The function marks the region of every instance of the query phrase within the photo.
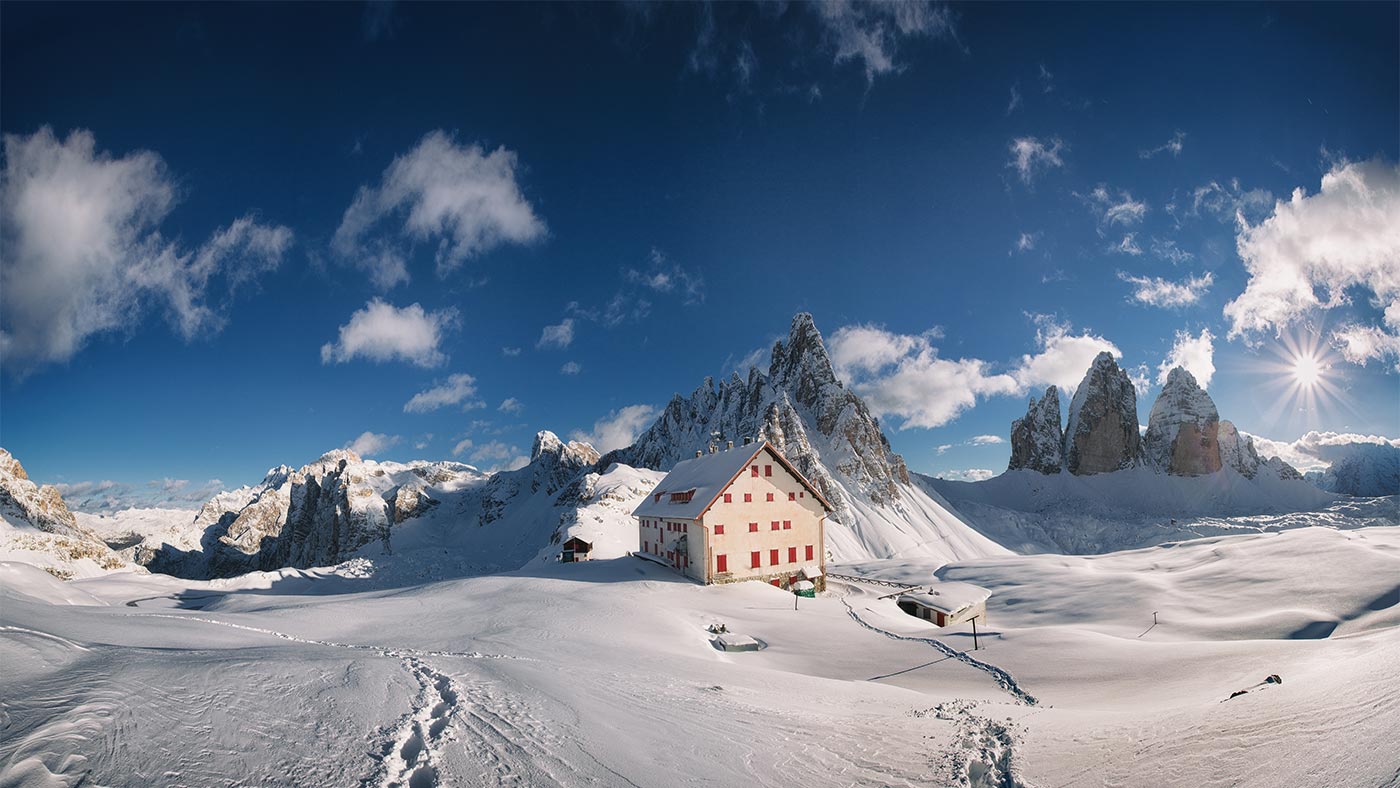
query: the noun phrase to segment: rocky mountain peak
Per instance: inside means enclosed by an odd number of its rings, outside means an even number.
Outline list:
[[[787,341],[775,343],[770,364],[769,377],[777,385],[790,391],[797,401],[808,404],[819,395],[822,389],[830,385],[840,386],[821,335],[809,313],[799,313],[793,319]]]
[[[1045,474],[1056,474],[1062,470],[1064,437],[1061,425],[1059,394],[1056,386],[1050,385],[1039,402],[1033,396],[1029,402],[1026,416],[1013,422],[1011,437],[1011,458],[1007,470],[1026,468]]]
[[[1135,389],[1126,372],[1120,368],[1112,354],[1106,351],[1098,354],[1080,384],[1071,403],[1065,435],[1065,465],[1072,474],[1085,475],[1106,472],[1132,467],[1139,461],[1141,442],[1138,427]]]
[[[1148,427],[1143,443],[1144,457],[1153,467],[1175,475],[1193,476],[1214,473],[1223,467],[1219,437],[1219,414],[1213,401],[1199,385],[1192,374],[1179,366],[1172,369],[1150,413]]]
[[[0,447],[0,506],[6,511],[27,521],[38,529],[52,533],[96,539],[94,535],[80,528],[58,490],[50,485],[40,486],[31,481],[21,464],[9,451]]]

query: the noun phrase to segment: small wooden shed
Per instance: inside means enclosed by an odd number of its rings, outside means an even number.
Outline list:
[[[931,622],[940,627],[947,626],[976,619],[985,624],[986,620],[986,602],[992,593],[988,590],[969,583],[957,582],[945,582],[934,585],[927,590],[918,590],[899,595],[897,605],[906,613]]]
[[[562,562],[576,562],[589,560],[592,548],[592,544],[577,537],[570,537],[563,545],[559,560]]]

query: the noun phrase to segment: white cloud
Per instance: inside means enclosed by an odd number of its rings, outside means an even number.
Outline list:
[[[474,446],[470,440],[463,440],[454,449],[454,456],[470,451],[469,459],[471,463],[490,473],[507,470],[515,470],[529,463],[529,458],[523,455],[517,446],[510,445],[498,440]]]
[[[1142,159],[1149,159],[1160,153],[1169,152],[1174,158],[1179,156],[1184,147],[1184,140],[1187,135],[1183,132],[1178,130],[1174,134],[1172,138],[1165,143],[1152,149],[1141,150],[1139,154]]]
[[[1384,311],[1384,328],[1354,324],[1342,327],[1332,337],[1349,360],[1360,363],[1393,354],[1400,358],[1400,168],[1377,159],[1365,162],[1340,162],[1323,176],[1319,193],[1311,196],[1297,188],[1288,202],[1278,201],[1272,216],[1252,228],[1242,220],[1236,246],[1250,278],[1243,293],[1224,308],[1231,325],[1229,337],[1245,336],[1271,329],[1277,331],[1315,310],[1328,310],[1350,303],[1349,289],[1369,291],[1371,303]]]
[[[1133,298],[1137,302],[1152,306],[1172,308],[1185,306],[1197,303],[1213,284],[1213,275],[1209,272],[1199,277],[1190,277],[1180,282],[1174,282],[1158,277],[1141,277],[1119,272],[1119,278],[1135,286]]]
[[[501,349],[503,357],[517,357],[521,355],[522,349],[519,347],[506,346]]]
[[[502,401],[498,408],[499,412],[510,414],[519,414],[526,408],[517,398],[511,397]]]
[[[425,367],[437,366],[448,359],[439,347],[446,331],[459,325],[459,312],[454,308],[427,312],[418,303],[399,309],[375,297],[362,309],[353,313],[349,322],[339,328],[338,341],[321,346],[322,364],[343,363],[360,356],[376,362],[401,360]]]
[[[1010,98],[1007,107],[1005,111],[1005,115],[1010,116],[1022,103],[1022,97],[1018,85],[1013,84],[1010,89]]]
[[[355,439],[346,444],[346,448],[363,457],[368,457],[376,455],[399,443],[401,439],[396,435],[390,435],[365,431]]]
[[[742,377],[747,378],[750,369],[755,367],[766,369],[770,360],[771,346],[761,346],[736,359],[731,355],[727,357],[723,366],[727,372],[736,372]]]
[[[376,235],[374,228],[389,217],[403,217],[397,232],[412,242],[436,242],[436,266],[439,276],[446,275],[467,260],[507,243],[527,244],[545,238],[548,229],[525,198],[517,182],[517,154],[502,147],[488,153],[478,145],[462,146],[441,129],[426,134],[413,149],[395,158],[382,175],[379,186],[361,186],[332,238],[332,248],[343,258],[367,270],[376,286],[386,289],[410,279],[405,262],[410,252],[389,233]]]
[[[431,442],[434,436],[433,433],[426,433],[414,442],[414,448],[417,450],[425,450]]]
[[[1040,351],[1035,354],[1023,355],[1014,375],[1020,387],[1014,393],[1023,393],[1030,389],[1053,384],[1063,392],[1070,393],[1077,387],[1099,353],[1106,351],[1118,359],[1122,355],[1118,347],[1105,338],[1086,331],[1080,334],[1073,334],[1070,324],[1057,322],[1049,316],[1038,315],[1033,317],[1037,325],[1036,341]]]
[[[995,477],[997,473],[991,469],[972,468],[967,469],[963,469],[944,471],[937,476],[943,479],[957,481],[974,482],[981,481]]]
[[[4,134],[5,166],[0,193],[0,225],[3,229],[4,266],[0,268],[0,352],[9,370],[22,375],[42,365],[70,360],[94,335],[134,330],[150,311],[161,309],[184,340],[223,329],[229,302],[239,286],[278,266],[294,237],[287,227],[263,225],[247,215],[216,231],[193,251],[164,239],[158,229],[178,201],[177,186],[159,155],[140,150],[119,158],[97,150],[93,133],[77,129],[61,142],[47,126],[30,136]],[[212,301],[215,281],[223,282],[223,298]]]
[[[1153,255],[1177,265],[1192,261],[1196,258],[1191,252],[1181,249],[1173,239],[1164,239],[1152,237],[1150,247]]]
[[[968,444],[974,446],[979,446],[1001,444],[1006,442],[1001,436],[988,434],[986,435],[979,435],[969,439]]]
[[[1106,184],[1099,184],[1087,195],[1076,194],[1090,209],[1098,219],[1101,234],[1112,226],[1131,227],[1141,222],[1149,210],[1148,203],[1133,198],[1130,192],[1119,189],[1116,195]]]
[[[569,436],[573,440],[587,442],[599,452],[604,453],[631,445],[639,434],[649,426],[658,413],[657,408],[644,404],[636,404],[612,411],[607,416],[596,421],[589,431],[576,430]]]
[[[57,483],[53,485],[60,493],[71,510],[92,513],[110,513],[133,508],[197,509],[224,488],[222,480],[213,479],[196,484],[184,479],[165,478],[146,482],[143,486],[121,483],[110,480]]]
[[[952,12],[947,6],[925,1],[858,3],[853,0],[830,0],[812,6],[824,28],[825,37],[837,64],[853,61],[862,64],[868,85],[873,83],[876,77],[901,71],[903,67],[896,62],[899,46],[908,39],[920,38],[957,40]]]
[[[471,449],[474,443],[471,439],[463,439],[454,445],[451,453],[454,457],[458,457],[467,451]]]
[[[463,373],[450,375],[445,382],[437,383],[432,387],[416,394],[404,405],[404,413],[426,413],[447,406],[463,405],[463,411],[485,407],[485,403],[475,397],[477,392],[474,376]]]
[[[1142,249],[1137,243],[1135,237],[1135,233],[1126,233],[1120,243],[1111,249],[1120,253],[1137,256],[1142,254]]]
[[[1039,232],[1033,233],[1022,232],[1013,246],[1012,253],[1022,253],[1030,251],[1034,249],[1041,235]]]
[[[1215,370],[1213,359],[1213,343],[1214,337],[1208,328],[1203,328],[1199,335],[1193,337],[1189,332],[1183,331],[1176,332],[1174,345],[1167,357],[1159,366],[1156,381],[1159,385],[1164,384],[1170,371],[1177,366],[1182,367],[1194,377],[1202,388],[1208,388]]]
[[[1069,392],[1077,386],[1096,355],[1105,350],[1121,357],[1119,349],[1106,339],[1090,334],[1072,335],[1069,325],[1057,323],[1045,316],[1036,316],[1038,353],[1024,355],[1009,372],[997,373],[988,362],[976,359],[943,359],[931,341],[941,336],[941,332],[927,332],[921,335],[900,335],[872,325],[844,326],[831,335],[827,345],[836,373],[861,395],[877,416],[894,416],[901,420],[900,429],[936,427],[948,423],[986,397],[1023,394],[1031,388],[1052,383]]]
[[[1277,456],[1301,472],[1326,469],[1337,459],[1345,454],[1345,448],[1357,443],[1385,445],[1400,448],[1400,438],[1388,438],[1383,436],[1346,433],[1310,431],[1292,442],[1274,440],[1255,435],[1250,435],[1261,457]]]
[[[1266,189],[1244,189],[1236,177],[1223,183],[1212,181],[1191,191],[1188,205],[1174,199],[1164,207],[1180,226],[1187,218],[1198,218],[1204,214],[1222,221],[1238,223],[1241,219],[1252,222],[1267,216],[1274,202],[1273,195]]]
[[[1054,77],[1053,73],[1049,71],[1042,62],[1039,66],[1038,77],[1042,87],[1042,93],[1048,94],[1054,91]]]
[[[652,248],[649,255],[647,270],[629,269],[624,270],[624,277],[627,282],[639,285],[660,293],[679,293],[687,304],[703,303],[705,295],[705,286],[703,278],[699,273],[688,270],[669,258],[665,253],[656,248]]]
[[[579,375],[582,371],[582,365],[574,361],[569,361],[562,365],[560,369],[560,373],[566,375]]]
[[[574,318],[565,318],[558,324],[545,326],[535,346],[540,349],[553,348],[561,349],[566,348],[572,343],[574,336],[575,322]]]
[[[1053,138],[1046,143],[1034,137],[1014,138],[1009,147],[1011,158],[1007,166],[1016,170],[1022,181],[1029,186],[1037,174],[1046,170],[1063,167],[1063,160],[1060,153],[1069,149],[1059,138]]]

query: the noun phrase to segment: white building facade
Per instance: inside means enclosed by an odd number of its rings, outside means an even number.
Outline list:
[[[824,589],[825,561],[824,522],[832,507],[819,491],[766,441],[704,453],[678,464],[633,513],[638,520],[640,552],[650,559],[673,567],[685,575],[706,584],[761,580],[786,589],[805,579],[814,583],[819,591]]]

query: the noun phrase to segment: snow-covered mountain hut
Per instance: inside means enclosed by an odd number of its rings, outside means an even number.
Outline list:
[[[915,591],[899,595],[897,605],[908,614],[927,620],[940,627],[947,626],[976,619],[985,625],[986,619],[986,602],[991,594],[989,590],[969,583],[959,582],[943,582],[931,587],[926,591]]]
[[[633,513],[638,520],[640,549],[647,557],[673,567],[686,576],[708,584],[759,579],[785,589],[806,579],[824,589],[825,561],[825,518],[834,508],[810,482],[772,445],[765,441],[698,452],[694,458],[679,462]]]

